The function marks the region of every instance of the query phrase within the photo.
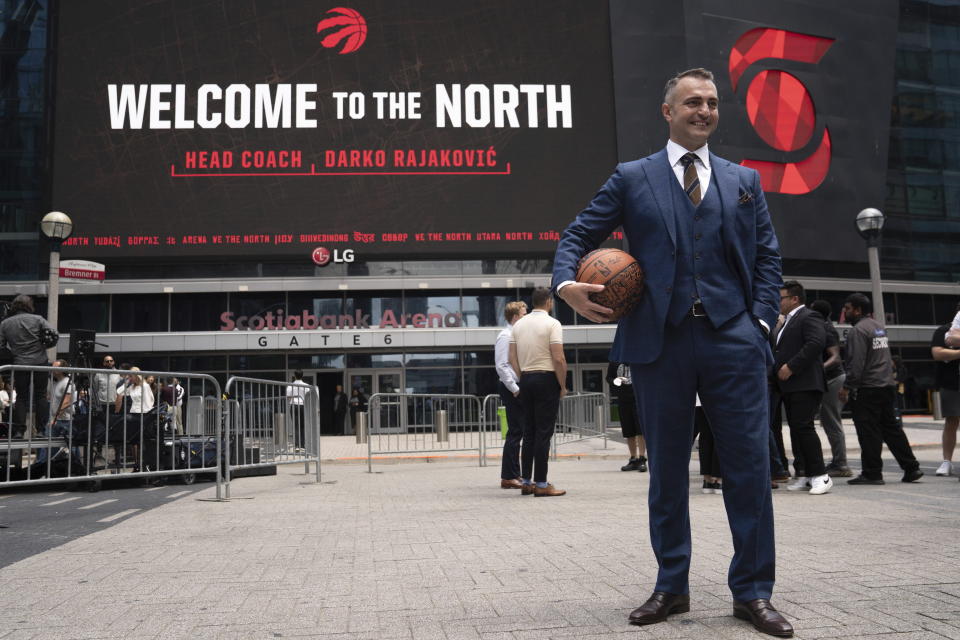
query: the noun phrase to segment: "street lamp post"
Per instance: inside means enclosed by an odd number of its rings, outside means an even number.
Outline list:
[[[866,208],[859,212],[856,218],[856,224],[859,234],[865,239],[868,250],[868,258],[873,302],[874,318],[885,326],[886,319],[882,295],[879,261],[879,247],[885,218],[881,211],[875,208]]]
[[[48,296],[48,307],[47,320],[56,329],[58,321],[58,310],[60,251],[62,242],[68,238],[72,232],[73,224],[69,216],[63,212],[53,211],[45,215],[41,220],[40,227],[43,234],[51,240],[49,267]],[[48,358],[51,363],[57,358],[57,345],[48,349]]]

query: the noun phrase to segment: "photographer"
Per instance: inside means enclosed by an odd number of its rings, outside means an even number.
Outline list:
[[[9,308],[9,316],[0,323],[0,349],[6,348],[10,351],[15,365],[48,366],[47,348],[56,344],[57,332],[43,317],[35,314],[32,297],[20,294],[14,299]],[[42,428],[46,426],[49,414],[46,401],[48,381],[47,374],[28,371],[14,371],[13,386],[19,398],[14,406],[13,419],[16,424],[26,424],[27,409],[31,407],[36,416],[36,424]]]

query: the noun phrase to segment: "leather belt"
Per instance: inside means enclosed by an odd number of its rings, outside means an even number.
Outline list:
[[[701,301],[696,301],[692,306],[689,312],[690,316],[695,318],[706,317],[706,313],[703,305]]]

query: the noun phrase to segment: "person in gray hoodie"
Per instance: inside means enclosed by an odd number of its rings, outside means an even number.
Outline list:
[[[883,325],[872,317],[872,303],[865,294],[855,293],[847,297],[844,306],[844,316],[853,326],[847,337],[844,361],[846,379],[839,395],[842,402],[851,401],[854,422],[861,449],[862,473],[847,482],[853,485],[884,485],[881,455],[884,442],[904,472],[901,482],[915,482],[923,476],[906,436],[895,415],[896,387],[887,333]]]

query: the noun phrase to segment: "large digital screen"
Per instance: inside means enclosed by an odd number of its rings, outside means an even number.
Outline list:
[[[623,161],[647,155],[664,146],[668,130],[659,115],[664,81],[679,70],[703,66],[713,71],[720,101],[718,127],[709,144],[712,153],[758,170],[784,258],[864,262],[867,254],[853,224],[858,211],[868,207],[884,208],[898,14],[897,0],[737,0],[702,0],[668,3],[610,0],[619,158]]]
[[[333,258],[552,255],[559,233],[613,169],[617,156],[608,4],[601,2],[557,2],[553,0],[358,0],[347,5],[301,0],[152,0],[148,1],[61,2],[58,27],[52,205],[72,216],[76,230],[63,252],[73,257],[301,257],[322,263]]]

